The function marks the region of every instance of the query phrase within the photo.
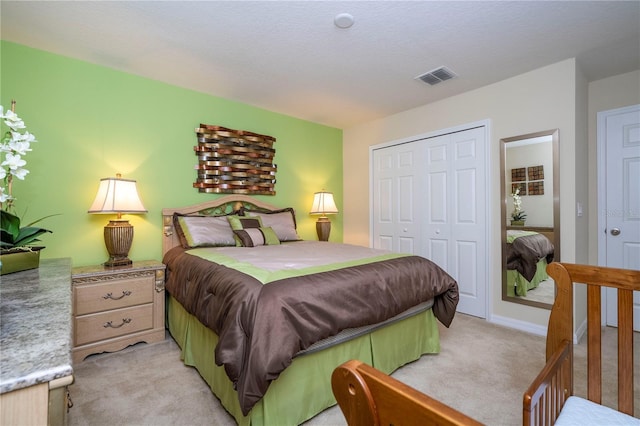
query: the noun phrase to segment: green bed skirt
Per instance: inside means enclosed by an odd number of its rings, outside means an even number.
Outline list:
[[[267,392],[246,417],[242,415],[236,393],[223,368],[214,363],[214,349],[218,340],[217,335],[191,315],[174,298],[167,296],[167,325],[171,334],[181,349],[181,357],[185,365],[195,367],[228,412],[235,418],[239,425],[298,425],[336,403],[332,393],[330,380],[333,370],[339,365],[351,359],[358,359],[388,374],[404,364],[415,360],[425,353],[438,353],[440,349],[438,325],[431,309],[352,340],[324,350],[295,358],[292,363],[270,386]]]
[[[541,259],[536,266],[536,273],[531,281],[526,280],[517,270],[507,270],[507,295],[512,297],[517,296],[527,296],[527,291],[538,287],[539,283],[549,278],[546,272],[547,263],[546,259]]]

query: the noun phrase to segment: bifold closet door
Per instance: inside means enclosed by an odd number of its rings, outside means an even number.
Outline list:
[[[459,311],[484,318],[486,314],[486,278],[488,258],[486,251],[486,174],[485,156],[486,142],[484,126],[472,129],[385,147],[373,151],[372,237],[374,247],[425,256],[438,264],[457,280],[460,288]]]
[[[489,258],[486,252],[487,224],[486,212],[485,163],[485,135],[484,128],[477,128],[428,139],[424,142],[426,151],[426,160],[425,167],[427,172],[424,196],[428,201],[422,224],[422,239],[425,249],[422,254],[439,265],[458,281],[460,296],[458,311],[483,318],[486,317],[486,286],[487,266]]]
[[[414,142],[382,148],[373,152],[373,224],[374,247],[403,253],[420,254],[423,249],[421,242],[421,213],[423,209],[424,200],[420,195],[420,185],[424,185],[424,150],[420,144]]]

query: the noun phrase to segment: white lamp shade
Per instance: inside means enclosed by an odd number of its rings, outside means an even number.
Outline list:
[[[138,194],[135,180],[122,179],[118,177],[116,178],[107,178],[101,179],[99,187],[95,199],[88,212],[91,213],[116,214],[121,213],[146,213],[147,211],[143,205]]]
[[[315,193],[313,203],[310,214],[319,214],[323,215],[328,214],[335,214],[339,212],[333,198],[333,194],[329,192],[323,192],[325,191]]]

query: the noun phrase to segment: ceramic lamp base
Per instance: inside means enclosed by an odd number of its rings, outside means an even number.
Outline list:
[[[109,259],[103,264],[109,267],[131,265],[132,261],[128,257],[128,253],[132,244],[133,236],[133,226],[129,224],[128,220],[112,220],[104,227],[104,237],[107,250],[109,254]]]
[[[331,224],[330,220],[326,217],[320,217],[316,223],[316,229],[319,241],[328,241],[331,229]]]

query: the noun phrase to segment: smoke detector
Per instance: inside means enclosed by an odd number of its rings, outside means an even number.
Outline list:
[[[420,80],[432,86],[440,83],[447,80],[457,77],[457,75],[452,71],[444,66],[434,69],[414,78]]]
[[[337,15],[336,15],[334,19],[334,25],[339,28],[344,29],[350,28],[354,23],[354,18],[351,14],[347,13],[341,13]]]

